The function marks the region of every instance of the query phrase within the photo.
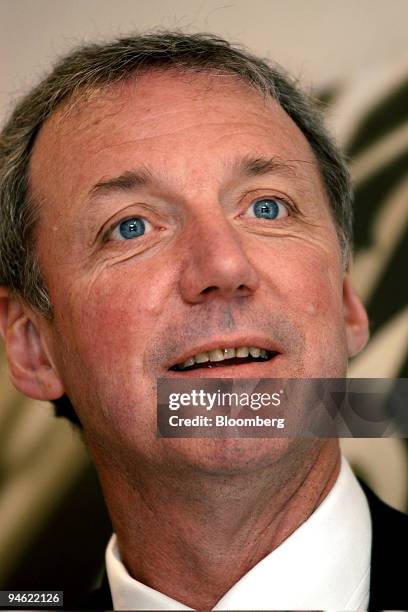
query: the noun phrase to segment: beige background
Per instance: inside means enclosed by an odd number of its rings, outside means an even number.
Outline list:
[[[0,0],[0,119],[1,123],[16,98],[38,80],[58,55],[82,41],[156,27],[215,32],[246,45],[255,52],[279,62],[300,78],[304,85],[317,91],[334,87],[336,95],[328,110],[328,120],[341,143],[346,145],[369,109],[408,74],[408,0],[345,0],[341,2],[324,0],[178,1],[140,0]],[[4,357],[0,351],[0,585],[5,584],[41,528],[46,524],[52,510],[81,472],[87,460],[80,443],[67,425],[52,419],[50,409],[42,404],[25,399],[15,392],[8,383]],[[375,238],[369,247],[358,251],[354,272],[355,283],[368,304],[407,224],[408,184],[401,180],[393,191],[374,229]],[[346,440],[344,447],[348,455],[367,477],[370,483],[390,504],[403,508],[407,498],[407,475],[406,446],[397,439],[382,440]],[[408,334],[408,311],[405,303],[374,335],[365,353],[352,364],[351,374],[357,376],[397,376],[406,353]],[[362,151],[351,163],[356,183],[361,183],[383,163],[407,148],[407,122],[400,131],[394,131],[375,145]]]
[[[132,30],[156,27],[181,28],[193,31],[211,31],[243,43],[259,54],[269,56],[282,64],[306,81],[321,85],[349,77],[366,69],[373,69],[386,62],[392,62],[408,54],[407,32],[408,14],[408,1],[402,0],[170,0],[0,0],[0,55],[1,59],[0,90],[0,113],[4,114],[11,97],[27,87],[39,73],[47,69],[56,56],[84,39],[89,40]]]

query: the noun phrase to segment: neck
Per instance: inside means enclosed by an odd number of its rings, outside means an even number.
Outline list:
[[[209,610],[246,573],[287,538],[307,519],[323,500],[334,484],[340,468],[340,455],[337,440],[326,440],[310,446],[306,454],[284,458],[270,466],[245,474],[223,475],[196,473],[189,479],[184,472],[181,487],[180,477],[146,469],[132,479],[102,471],[101,479],[124,564],[131,575],[143,583],[195,609]]]

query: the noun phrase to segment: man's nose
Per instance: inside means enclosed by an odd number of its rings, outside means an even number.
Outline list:
[[[180,290],[184,299],[191,303],[202,303],[218,297],[230,299],[251,296],[259,286],[259,278],[240,241],[235,229],[221,213],[202,219],[196,219],[190,228],[183,246],[184,258],[180,282]]]

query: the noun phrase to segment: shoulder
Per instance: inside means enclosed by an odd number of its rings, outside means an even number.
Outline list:
[[[408,592],[406,586],[406,572],[408,552],[408,515],[398,511],[381,501],[366,484],[361,483],[368,502],[372,521],[372,541],[371,564],[370,593],[370,609],[408,609]]]
[[[408,515],[401,512],[384,503],[366,484],[362,483],[361,484],[369,505],[372,520],[373,536],[373,546],[380,547],[385,550],[394,552],[399,548],[405,548],[408,541],[401,536],[408,535]],[[395,536],[395,540],[391,541],[393,536]]]

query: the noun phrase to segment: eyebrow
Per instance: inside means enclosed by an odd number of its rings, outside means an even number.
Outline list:
[[[92,187],[88,195],[89,202],[91,203],[101,197],[111,195],[118,192],[134,192],[143,187],[147,187],[157,181],[152,172],[146,167],[141,167],[134,170],[128,170],[121,174],[115,177],[100,180]],[[296,177],[296,172],[293,162],[301,160],[289,160],[287,161],[277,157],[246,156],[243,158],[237,159],[226,164],[230,169],[232,176],[254,177],[275,174],[292,177]]]
[[[296,177],[297,175],[295,167],[293,163],[300,160],[284,160],[276,156],[271,157],[253,156],[245,156],[244,158],[232,161],[232,171],[233,175],[242,175],[248,177],[261,176],[269,174],[276,174],[285,176]]]
[[[124,192],[135,191],[140,188],[148,185],[153,182],[153,177],[151,173],[147,168],[142,167],[136,170],[128,170],[118,176],[107,179],[103,179],[99,181],[93,186],[88,195],[90,201],[97,199],[100,196],[106,196],[116,192]]]

